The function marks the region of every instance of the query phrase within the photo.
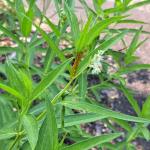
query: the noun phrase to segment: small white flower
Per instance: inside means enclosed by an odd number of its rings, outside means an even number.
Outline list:
[[[92,74],[99,74],[102,70],[103,69],[102,65],[103,57],[101,51],[98,51],[98,53],[94,55],[93,59],[92,60],[90,65],[88,66],[92,68]]]

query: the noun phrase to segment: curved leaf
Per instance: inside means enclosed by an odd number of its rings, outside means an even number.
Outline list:
[[[35,99],[49,86],[57,79],[57,77],[63,73],[69,63],[70,63],[71,59],[70,59],[66,61],[60,65],[55,69],[46,75],[43,79],[37,86],[33,91],[32,95],[30,99],[31,100]]]
[[[63,150],[87,150],[94,147],[95,146],[96,146],[103,143],[109,142],[118,137],[122,135],[123,134],[118,133],[114,133],[112,134],[108,134],[95,137],[88,139],[72,145],[70,146],[68,146],[62,149]]]
[[[103,107],[101,106],[99,106],[92,104],[84,102],[75,102],[69,101],[65,101],[61,103],[63,104],[63,105],[72,109],[82,110],[85,111],[98,114],[106,116],[106,114],[108,118],[114,118],[128,121],[137,122],[146,123],[150,123],[150,120],[144,118],[131,116],[130,115],[126,115],[119,112],[114,111]]]
[[[33,116],[31,115],[24,115],[22,118],[23,125],[25,130],[26,131],[28,140],[31,146],[32,150],[34,150],[37,143],[38,137],[38,126],[37,122]]]
[[[54,109],[51,103],[52,102],[47,101],[46,104],[47,102],[47,114],[45,119],[40,129],[39,135],[38,142],[36,146],[35,150],[57,150],[58,142],[58,131],[56,121]]]

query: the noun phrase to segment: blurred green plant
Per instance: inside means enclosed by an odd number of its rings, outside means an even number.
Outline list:
[[[138,29],[118,28],[115,25],[122,24],[147,24],[139,20],[128,19],[128,11],[150,3],[150,0],[143,0],[139,2],[133,2],[133,0],[114,0],[114,7],[104,9],[103,5],[106,3],[106,0],[93,0],[93,7],[90,7],[86,0],[79,0],[80,3],[87,15],[87,21],[80,23],[76,13],[75,14],[77,1],[73,0],[53,0],[52,3],[54,4],[58,22],[54,24],[53,19],[46,17],[46,13],[51,1],[43,0],[43,11],[38,8],[35,0],[26,1],[18,0],[7,0],[0,2],[0,7],[5,8],[0,11],[1,22],[0,27],[0,31],[1,37],[9,38],[13,43],[11,46],[7,45],[0,47],[0,54],[5,56],[5,62],[0,64],[0,87],[1,91],[0,98],[0,150],[18,150],[16,149],[26,150],[87,150],[96,146],[99,150],[106,148],[111,150],[136,149],[132,143],[137,137],[141,137],[150,140],[150,134],[148,128],[150,121],[149,96],[141,108],[134,97],[132,92],[126,86],[125,74],[143,69],[150,69],[150,64],[138,64],[134,62],[139,58],[134,53],[147,39],[147,38],[140,42],[139,38],[141,34],[149,34],[149,32],[144,31],[142,27]],[[122,92],[129,102],[137,116],[133,116],[114,111],[100,103],[98,90],[114,88]],[[87,123],[99,120],[107,124],[112,133],[104,134],[94,137],[90,134],[85,133],[81,125]],[[96,73],[100,83],[89,85],[87,78],[91,73]],[[122,44],[122,50],[117,50],[112,47],[120,41]],[[125,35],[133,36],[131,43],[128,45],[125,40]],[[114,125],[114,123],[118,124],[126,132],[120,133]],[[42,24],[46,24],[50,28],[51,32],[47,32],[42,28]],[[112,144],[113,140],[120,137],[123,138],[122,142],[116,142]],[[112,58],[116,66],[112,66],[111,62],[107,62],[108,57]],[[65,143],[66,139],[70,144]],[[129,123],[130,122],[134,123],[134,126]],[[113,67],[114,71],[110,71]]]

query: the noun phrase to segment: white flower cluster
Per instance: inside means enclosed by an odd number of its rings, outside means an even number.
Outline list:
[[[103,69],[102,62],[104,60],[102,54],[104,54],[100,51],[98,51],[98,53],[94,55],[93,59],[92,60],[90,65],[88,66],[92,68],[92,74],[99,74],[102,70]]]

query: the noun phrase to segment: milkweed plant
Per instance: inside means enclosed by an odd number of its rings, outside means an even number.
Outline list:
[[[131,19],[131,10],[150,4],[150,0],[142,0],[138,1],[130,0],[114,0],[112,6],[108,8],[103,6],[109,1],[105,0],[91,0],[92,4],[91,7],[86,0],[40,0],[43,4],[43,8],[39,8],[36,0],[2,0],[0,3],[0,35],[1,41],[8,39],[9,44],[0,42],[0,57],[4,59],[0,64],[0,150],[88,150],[94,148],[98,150],[134,150],[136,148],[133,142],[138,137],[150,140],[150,133],[148,129],[150,121],[150,99],[149,95],[141,107],[139,105],[133,94],[132,90],[127,87],[126,74],[143,69],[150,69],[150,64],[143,64],[137,63],[138,58],[135,53],[137,49],[140,50],[140,46],[148,39],[146,38],[141,40],[140,35],[144,34],[148,36],[149,32],[144,30],[143,26],[148,23],[140,20]],[[106,105],[101,101],[101,91],[111,89],[112,88],[122,92],[135,113],[135,115],[125,114],[113,109]],[[90,133],[87,133],[85,125],[97,121],[107,124],[109,131],[96,136]],[[78,4],[84,11],[85,15],[85,19],[81,20],[78,14],[79,9]],[[55,22],[52,17],[47,17],[47,10],[54,11],[54,15],[58,18]],[[138,24],[139,28],[122,28],[122,25],[133,24]],[[90,76],[94,76],[99,80],[95,83],[90,80]],[[119,43],[122,48],[116,48]],[[125,41],[129,36],[130,42]],[[55,8],[48,7],[52,5]],[[120,126],[121,130],[116,127]],[[47,28],[43,28],[44,24]]]

